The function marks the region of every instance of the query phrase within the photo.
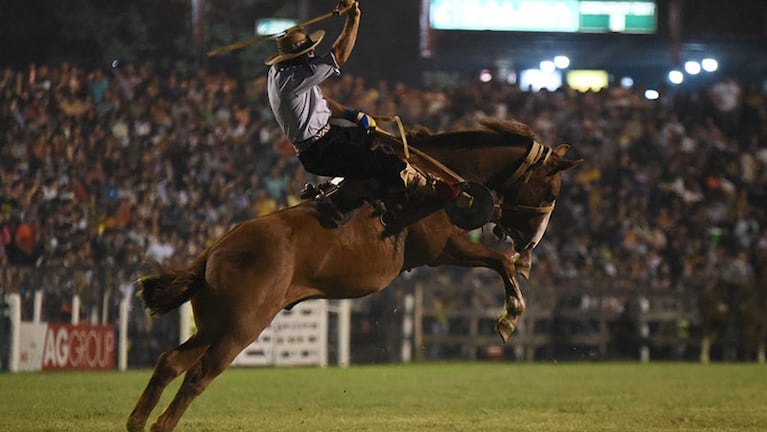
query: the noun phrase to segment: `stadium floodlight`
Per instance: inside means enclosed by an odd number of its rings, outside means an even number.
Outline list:
[[[695,61],[687,61],[684,66],[686,72],[691,75],[696,75],[700,73],[701,71],[701,66],[699,62]]]
[[[570,64],[570,60],[569,57],[563,55],[559,55],[554,57],[553,61],[556,67],[560,69],[564,69],[568,68]]]
[[[546,60],[541,62],[539,67],[541,71],[547,74],[552,73],[556,70],[556,66],[554,62],[549,60]]]
[[[480,72],[479,76],[479,80],[484,83],[486,83],[492,81],[493,77],[491,73],[488,69],[484,69]]]
[[[668,73],[668,78],[671,83],[676,85],[681,84],[684,80],[684,76],[682,72],[678,70],[673,70]]]
[[[629,89],[633,87],[634,85],[634,79],[628,76],[624,76],[626,77],[622,77],[620,83],[623,88]]]
[[[651,89],[646,89],[644,95],[646,99],[654,101],[655,100],[659,99],[660,95],[660,94],[657,90],[653,89],[649,88]]]
[[[702,60],[701,64],[703,69],[707,72],[714,72],[719,69],[718,68],[718,61],[712,58],[707,58]]]

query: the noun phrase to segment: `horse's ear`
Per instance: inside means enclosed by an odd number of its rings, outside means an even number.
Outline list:
[[[563,160],[565,156],[571,147],[567,144],[561,144],[554,148],[553,151],[555,153]]]
[[[560,157],[555,164],[553,168],[552,174],[572,168],[582,163],[584,159],[573,160],[569,160],[563,159],[569,150],[570,146],[566,144],[562,144],[555,147],[552,151]]]

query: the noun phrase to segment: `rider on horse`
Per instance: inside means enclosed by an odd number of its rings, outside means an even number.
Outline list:
[[[459,185],[430,179],[399,158],[379,148],[372,148],[376,123],[373,117],[363,112],[346,107],[323,94],[318,85],[328,78],[340,74],[340,67],[346,63],[355,44],[360,20],[359,4],[354,0],[340,0],[337,11],[348,9],[344,28],[328,54],[320,56],[315,55],[315,48],[325,35],[324,29],[307,34],[299,29],[292,29],[276,40],[278,52],[267,59],[264,64],[271,66],[268,75],[268,98],[276,119],[286,136],[293,143],[298,157],[307,172],[323,176],[362,179],[374,178],[383,181],[382,189],[395,185],[414,195],[437,197],[445,201],[453,201],[459,206],[471,206],[471,196],[466,195]]]

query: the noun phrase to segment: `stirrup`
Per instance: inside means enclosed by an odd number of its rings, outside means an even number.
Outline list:
[[[379,219],[381,223],[384,227],[387,227],[392,225],[396,222],[397,218],[396,214],[392,212],[388,211],[380,215]]]
[[[302,189],[299,194],[299,197],[304,200],[307,200],[312,199],[317,196],[319,192],[318,191],[316,187],[312,184],[310,183],[306,183]]]
[[[471,208],[474,204],[474,197],[466,191],[462,191],[454,200],[456,207],[462,209],[466,209]]]

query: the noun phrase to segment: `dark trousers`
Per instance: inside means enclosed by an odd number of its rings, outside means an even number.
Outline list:
[[[306,171],[318,175],[332,177],[341,177],[359,179],[376,178],[383,181],[386,185],[402,183],[399,176],[400,171],[405,168],[405,164],[400,158],[381,149],[371,150],[373,135],[358,127],[342,127],[331,124],[331,129],[327,134],[299,153],[298,157]]]

